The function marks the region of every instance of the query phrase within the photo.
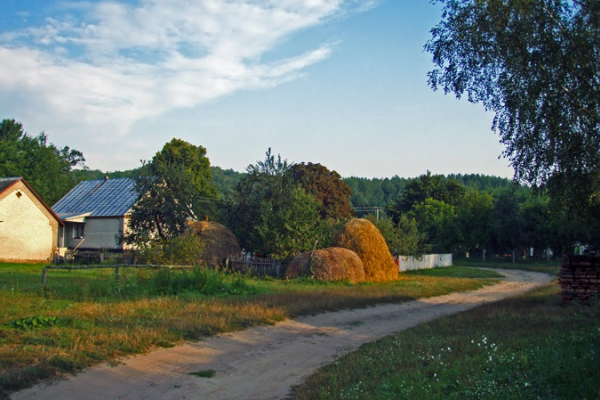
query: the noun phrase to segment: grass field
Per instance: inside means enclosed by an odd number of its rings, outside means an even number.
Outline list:
[[[525,261],[514,263],[507,261],[498,261],[494,260],[483,262],[479,260],[469,259],[459,259],[454,261],[454,266],[473,267],[495,268],[510,269],[516,269],[547,273],[548,275],[557,276],[561,267],[561,259],[552,260],[548,263],[544,261]]]
[[[426,273],[404,274],[395,282],[373,284],[323,283],[307,280],[285,281],[269,279],[257,279],[203,270],[182,271],[122,269],[119,282],[115,283],[114,270],[72,271],[49,271],[46,289],[41,287],[42,265],[0,264],[0,396],[31,385],[39,380],[77,371],[100,362],[115,360],[122,356],[143,352],[155,347],[169,347],[186,340],[197,340],[205,336],[261,324],[270,324],[290,317],[348,308],[361,307],[384,302],[400,302],[458,291],[473,290],[493,282],[494,275],[486,274],[483,280],[477,269],[445,269],[446,276],[430,276]]]
[[[513,298],[418,326],[404,332],[364,346],[317,372],[296,389],[295,399],[425,399],[600,399],[600,301],[587,308],[578,303],[560,307],[559,286],[554,282],[519,298]]]

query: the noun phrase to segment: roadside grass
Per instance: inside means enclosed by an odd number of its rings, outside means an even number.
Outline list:
[[[306,280],[285,281],[272,279],[258,279],[206,270],[184,271],[122,269],[119,282],[115,283],[114,270],[99,270],[49,271],[46,289],[41,287],[42,265],[0,264],[0,393],[1,397],[42,380],[78,371],[103,361],[114,361],[123,356],[140,353],[156,347],[169,347],[187,340],[199,340],[203,337],[262,324],[271,324],[286,318],[348,308],[362,307],[385,302],[401,302],[459,291],[474,290],[496,281],[492,279],[437,277],[403,274],[395,282],[367,284],[327,283]]]
[[[318,371],[297,387],[293,398],[298,400],[319,399],[325,400],[338,399],[563,399],[600,399],[600,391],[600,300],[588,307],[576,303],[560,307],[559,287],[556,282],[542,287],[522,296],[483,306],[470,311],[440,319],[366,345]]]
[[[561,268],[561,260],[551,260],[549,263],[545,261],[520,261],[516,263],[513,263],[509,261],[499,261],[493,260],[484,262],[471,259],[457,259],[453,261],[455,266],[489,268],[514,269],[546,273],[553,276],[557,276]]]
[[[439,268],[420,270],[407,272],[407,275],[414,276],[445,277],[464,278],[502,278],[502,275],[494,271],[462,266],[454,266],[450,268]]]

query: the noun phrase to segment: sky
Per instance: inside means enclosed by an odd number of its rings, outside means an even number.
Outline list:
[[[508,177],[514,175],[508,160],[500,157],[504,148],[491,128],[493,116],[481,106],[427,87],[427,72],[432,69],[431,55],[423,51],[430,29],[440,21],[441,8],[427,0],[111,0],[69,1],[57,0],[1,0],[0,11],[0,119],[17,119],[31,136],[44,131],[52,143],[82,151],[88,168],[106,171],[124,170],[139,167],[141,160],[148,160],[174,137],[205,147],[212,166],[241,171],[263,157],[268,148],[291,162],[318,162],[345,177],[412,177],[427,173],[476,173]]]

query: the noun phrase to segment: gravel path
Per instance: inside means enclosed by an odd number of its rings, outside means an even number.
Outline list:
[[[256,327],[242,331],[215,336],[204,340],[125,359],[122,365],[111,367],[107,363],[91,368],[76,376],[50,384],[42,384],[15,394],[11,398],[15,400],[29,399],[48,400],[71,399],[196,399],[249,400],[282,399],[288,395],[291,387],[298,384],[319,367],[364,344],[437,318],[470,309],[479,305],[523,293],[552,280],[550,276],[541,273],[511,270],[495,270],[505,275],[505,279],[498,284],[470,292],[458,293],[399,304],[384,304],[367,308],[327,313],[280,322],[273,326]],[[195,376],[189,373],[210,369],[215,370],[217,375],[209,379]]]

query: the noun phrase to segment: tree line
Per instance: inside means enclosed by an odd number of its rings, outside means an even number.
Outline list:
[[[399,178],[372,179],[352,177],[344,179],[323,165],[310,163],[291,163],[268,150],[264,159],[249,166],[244,174],[211,166],[205,148],[173,138],[151,159],[134,170],[109,172],[111,178],[128,177],[135,180],[138,193],[144,194],[133,208],[130,234],[122,240],[138,244],[170,241],[185,231],[187,220],[208,219],[223,223],[235,233],[244,248],[260,254],[283,258],[315,248],[326,247],[341,223],[355,216],[356,207],[380,207],[380,216],[359,214],[372,220],[384,235],[392,252],[409,255],[451,252],[457,256],[476,255],[502,255],[516,251],[519,255],[539,256],[548,248],[557,254],[572,252],[574,247],[581,244],[594,246],[600,236],[599,225],[553,200],[547,187],[529,187],[504,178],[474,174],[433,175],[429,172],[416,178]],[[81,180],[104,179],[105,172],[85,168],[83,153],[66,147],[60,148],[48,142],[44,134],[33,137],[24,132],[22,125],[12,120],[4,120],[0,125],[0,176],[23,176],[49,204],[53,204]]]

